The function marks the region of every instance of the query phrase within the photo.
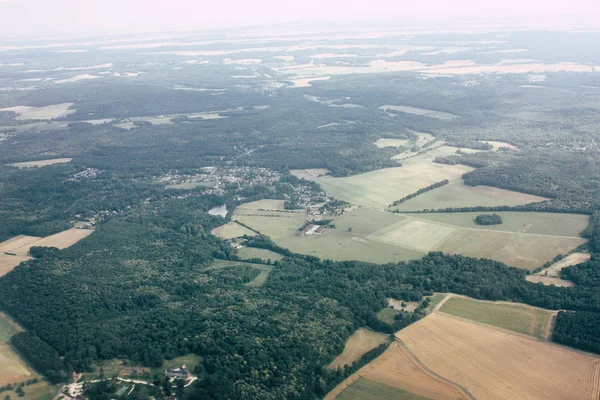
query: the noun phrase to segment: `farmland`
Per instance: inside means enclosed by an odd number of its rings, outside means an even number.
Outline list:
[[[492,328],[473,322],[460,319],[441,313],[435,313],[395,334],[424,365],[435,373],[463,386],[478,399],[561,399],[592,399],[591,389],[593,381],[599,378],[594,372],[600,362],[599,358],[584,354],[570,349]]]
[[[331,370],[336,370],[346,365],[350,365],[354,362],[359,360],[366,352],[386,342],[388,336],[384,334],[369,330],[370,329],[360,328],[349,337],[345,345],[344,351],[331,362],[328,367]]]
[[[11,111],[19,115],[15,118],[18,120],[50,120],[71,114],[76,112],[76,109],[71,109],[72,103],[62,103],[60,104],[50,105],[41,107],[19,106],[11,107],[0,109],[0,111]]]
[[[245,235],[252,236],[256,235],[256,233],[245,227],[235,222],[230,222],[226,224],[215,228],[210,232],[214,235],[223,239],[230,239],[238,237],[241,237]]]
[[[551,311],[515,303],[481,301],[469,298],[453,296],[444,303],[440,309],[441,312],[494,326],[543,339],[546,338],[547,328],[553,312]]]
[[[11,321],[6,315],[0,313],[0,387],[10,383],[17,383],[31,378],[35,375],[26,365],[14,351],[9,341],[12,336],[21,330],[18,326]]]
[[[405,139],[385,138],[380,138],[373,144],[379,148],[392,147],[400,147],[404,145],[409,141]]]
[[[221,260],[214,260],[211,266],[204,270],[207,271],[215,269],[219,269],[233,267],[249,267],[258,270],[259,274],[251,281],[245,284],[245,286],[250,287],[260,287],[265,284],[271,271],[273,267],[268,265],[246,262],[231,261]]]
[[[49,165],[57,164],[62,163],[66,163],[70,162],[73,158],[60,158],[56,159],[53,159],[33,161],[8,164],[10,166],[21,168],[26,168],[41,167]]]
[[[538,275],[541,275],[555,278],[560,276],[560,271],[564,268],[582,263],[589,260],[592,256],[588,253],[573,253],[559,261],[553,264],[549,267],[539,272]]]
[[[274,239],[295,233],[302,225],[306,218],[305,211],[293,211],[285,210],[283,206],[284,200],[261,200],[241,205],[235,210],[232,220],[237,221],[252,228],[253,229]]]
[[[462,389],[453,384],[437,377],[429,372],[398,343],[392,343],[383,354],[356,372],[336,387],[327,395],[326,400],[341,399],[410,399],[455,400],[459,399],[466,400],[470,398]]]
[[[34,246],[53,247],[63,249],[71,246],[95,231],[88,229],[81,229],[73,228],[44,238],[21,235],[12,238],[4,242],[0,243],[0,276],[9,272],[22,262],[30,259],[29,254],[30,248]]]
[[[447,253],[489,258],[524,269],[533,270],[553,259],[556,255],[567,253],[586,241],[574,234],[584,228],[586,217],[552,214],[549,223],[535,213],[507,213],[507,223],[503,229],[469,228],[449,223],[455,221],[462,225],[471,224],[470,218],[458,214],[440,214],[447,217],[448,223],[436,222],[437,214],[425,214],[431,219],[421,218],[421,214],[395,214],[362,207],[357,207],[334,219],[335,229],[329,229],[319,235],[299,237],[293,227],[302,225],[298,222],[285,231],[290,219],[265,217],[255,217],[252,227],[262,232],[262,223],[278,235],[273,240],[279,245],[299,253],[337,260],[358,260],[382,263],[420,258],[429,251],[443,251]],[[564,232],[575,236],[559,236],[561,223],[565,228]],[[520,232],[524,226],[534,232],[547,232],[543,234]],[[273,227],[279,221],[281,228]]]

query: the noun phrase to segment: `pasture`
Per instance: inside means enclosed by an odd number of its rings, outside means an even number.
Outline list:
[[[453,296],[446,301],[441,307],[439,311],[445,313],[474,321],[483,323],[516,332],[536,337],[542,339],[546,339],[549,322],[554,312],[547,310],[516,303],[482,301],[464,297]]]
[[[275,261],[282,260],[283,256],[270,250],[257,248],[245,247],[238,250],[238,256],[243,259],[254,259],[259,258],[265,261],[272,260],[270,261]]]
[[[204,270],[207,271],[217,269],[233,267],[249,267],[258,270],[259,274],[251,281],[245,284],[245,286],[250,287],[260,287],[265,284],[271,271],[272,271],[273,267],[268,265],[239,261],[214,260],[212,264]]]
[[[364,328],[358,328],[348,339],[345,345],[343,352],[339,355],[329,364],[328,368],[334,371],[346,365],[350,365],[354,362],[359,360],[365,353],[373,349],[386,342],[389,336],[387,335]]]
[[[244,236],[245,235],[251,236],[255,236],[256,233],[245,227],[235,222],[230,222],[226,224],[215,228],[211,232],[213,235],[225,240]]]
[[[19,168],[26,168],[41,167],[55,164],[72,162],[72,158],[59,158],[57,159],[39,160],[35,161],[23,162],[7,164],[7,165]]]
[[[331,171],[327,169],[323,168],[316,168],[314,169],[313,169],[290,170],[290,173],[296,176],[296,177],[311,180],[313,180],[323,175],[326,175],[331,173]]]
[[[422,213],[414,216],[415,217],[444,224],[466,228],[491,230],[526,233],[558,236],[579,237],[581,232],[587,227],[589,217],[585,215],[575,214],[550,213],[534,212],[494,212],[502,217],[502,224],[482,226],[475,224],[474,219],[482,212],[467,212],[463,213]],[[399,205],[401,207],[409,202]]]
[[[379,108],[385,111],[399,112],[428,117],[429,118],[433,118],[441,120],[451,120],[459,117],[459,116],[445,112],[425,109],[410,106],[406,106],[402,105],[401,106],[391,105],[384,105]]]
[[[538,399],[556,400],[573,399],[598,399],[597,382],[600,377],[599,358],[546,342],[496,329],[441,313],[435,313],[396,333],[396,337],[401,340],[420,362],[433,372],[464,387],[477,399],[503,400]],[[595,384],[596,392],[591,394]]]
[[[284,210],[284,200],[260,200],[238,206],[234,212],[232,219],[234,221],[238,221],[251,228],[274,239],[288,235],[295,234],[302,225],[306,219],[306,211]]]
[[[459,400],[469,400],[468,396],[458,387],[433,375],[416,360],[400,344],[395,342],[379,357],[360,369],[336,387],[326,396],[324,400],[343,399],[355,400],[362,399],[383,399],[387,400],[404,399]]]

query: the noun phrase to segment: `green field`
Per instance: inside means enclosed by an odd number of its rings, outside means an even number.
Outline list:
[[[250,287],[258,287],[263,286],[273,268],[274,267],[266,265],[254,263],[239,261],[218,260],[214,260],[211,266],[206,269],[207,270],[224,268],[233,267],[250,267],[261,272],[251,281],[245,284],[245,286]]]
[[[257,248],[245,247],[238,250],[238,256],[243,259],[250,259],[259,258],[265,261],[272,260],[270,261],[275,261],[282,260],[283,256],[270,250]]]
[[[24,396],[20,397],[14,390],[1,392],[0,395],[3,399],[10,395],[10,399],[35,400],[52,400],[58,391],[58,386],[52,385],[46,381],[38,378],[40,380],[36,383],[24,386],[23,385]]]
[[[162,366],[157,368],[150,368],[141,366],[128,360],[117,359],[105,360],[97,363],[93,371],[84,373],[84,378],[87,380],[99,379],[101,376],[101,367],[105,378],[116,376],[126,378],[135,378],[152,380],[154,375],[163,375],[165,369],[170,369],[178,367],[184,364],[193,375],[195,367],[202,365],[202,357],[195,355],[189,354],[183,356],[177,357],[170,360],[165,360]]]
[[[284,210],[284,200],[269,200],[267,199],[244,204],[237,207],[231,220],[242,222],[241,223],[255,230],[274,239],[280,237],[296,233],[306,220],[306,213],[303,211],[296,211]]]
[[[236,222],[230,222],[226,224],[213,229],[211,232],[214,235],[222,239],[230,239],[245,236],[243,235],[254,236],[257,234],[249,229],[241,225]]]
[[[525,212],[494,212],[502,216],[502,224],[482,226],[478,225],[474,222],[475,217],[482,213],[478,212],[467,212],[465,213],[431,213],[415,215],[411,213],[411,217],[428,220],[450,225],[469,228],[513,232],[517,232],[548,235],[579,237],[581,232],[588,226],[589,217],[585,215],[575,214],[551,213]]]
[[[424,193],[393,208],[402,211],[416,211],[448,208],[449,207],[500,206],[504,205],[513,206],[543,201],[547,199],[541,197],[487,186],[473,186],[465,185],[462,180],[455,180],[444,186]]]
[[[395,316],[399,314],[401,312],[390,307],[385,307],[377,313],[377,318],[381,321],[388,324],[393,324],[395,320],[394,321]]]
[[[516,332],[541,338],[545,337],[547,326],[553,312],[541,309],[515,303],[498,303],[483,301],[460,297],[453,297],[443,304],[440,310],[441,312],[498,327]]]
[[[361,377],[344,390],[341,394],[336,397],[336,400],[429,400],[428,398],[413,394],[409,392],[380,383],[363,377]]]

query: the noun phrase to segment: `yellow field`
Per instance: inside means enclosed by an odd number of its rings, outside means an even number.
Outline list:
[[[72,158],[60,158],[58,159],[53,159],[33,161],[8,164],[7,165],[16,167],[21,168],[26,168],[41,167],[55,164],[72,162]]]
[[[55,247],[62,249],[69,247],[93,233],[94,231],[90,229],[83,229],[71,228],[71,229],[43,238],[30,236],[20,235],[10,239],[4,242],[0,243],[0,277],[9,272],[22,262],[30,260],[29,253],[30,248],[34,246]]]
[[[18,114],[17,120],[48,120],[71,114],[77,111],[69,108],[74,104],[72,103],[63,103],[40,107],[18,106],[0,109],[0,111],[12,111]]]
[[[401,105],[400,106],[392,105],[385,105],[378,108],[387,111],[396,111],[400,112],[428,117],[443,120],[450,120],[460,117],[446,112],[430,110],[409,106],[405,106]]]
[[[0,387],[10,383],[17,383],[34,377],[34,374],[26,365],[14,351],[10,344],[10,339],[13,335],[22,330],[19,326],[3,313],[0,313]]]
[[[334,370],[345,365],[350,365],[354,362],[359,360],[365,353],[373,349],[386,342],[388,336],[384,334],[376,332],[363,328],[358,328],[348,339],[345,345],[344,351],[331,362],[328,367],[330,370]]]
[[[235,222],[230,222],[214,229],[210,232],[216,236],[223,239],[230,239],[238,237],[241,237],[245,235],[251,236],[255,236],[256,233],[242,226]]]
[[[468,394],[455,385],[437,377],[428,371],[417,361],[398,343],[392,343],[382,355],[356,372],[336,387],[326,396],[324,400],[343,399],[352,399],[344,394],[346,390],[353,391],[353,384],[363,378],[394,388],[399,389],[400,395],[404,391],[433,400],[469,400]],[[404,397],[394,395],[393,391],[387,389],[383,397],[372,397],[384,400],[393,399],[400,399]],[[355,400],[363,399],[361,397],[354,397]]]
[[[600,358],[582,353],[560,346],[500,330],[440,313],[434,313],[401,331],[395,334],[427,368],[445,378],[463,386],[478,400],[532,399],[561,400],[571,399],[576,400],[597,399],[598,391],[592,398],[592,388],[600,377]]]
[[[526,280],[533,283],[542,283],[547,286],[553,285],[559,287],[572,287],[574,286],[573,282],[557,278],[547,277],[536,274],[534,275],[527,275]]]

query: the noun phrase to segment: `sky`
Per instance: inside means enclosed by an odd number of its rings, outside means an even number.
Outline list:
[[[464,21],[478,22],[483,24],[500,19],[509,19],[532,25],[551,23],[588,24],[600,18],[600,0],[411,0],[305,0],[299,1],[277,0],[0,0],[0,39],[10,37],[73,33],[121,33],[129,31],[212,29],[222,27],[309,22],[314,22],[324,26],[342,21],[383,19],[415,24]]]

